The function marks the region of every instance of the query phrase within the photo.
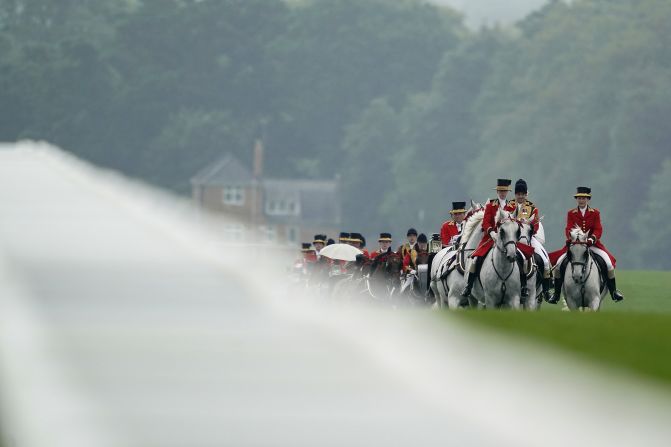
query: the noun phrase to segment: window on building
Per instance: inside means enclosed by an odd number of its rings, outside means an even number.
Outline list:
[[[287,237],[286,235],[287,242],[294,243],[298,241],[298,236],[299,232],[297,227],[288,227],[287,230]]]
[[[225,186],[223,192],[223,203],[227,205],[244,205],[245,196],[244,192],[244,188],[241,186]]]
[[[244,239],[244,226],[239,223],[227,223],[224,227],[224,236],[227,241],[238,242],[242,242]]]
[[[277,231],[275,226],[267,225],[269,226],[260,226],[259,229],[261,240],[269,242],[274,242],[277,238]]]
[[[268,199],[265,206],[266,214],[270,215],[285,216],[293,216],[299,214],[299,206],[297,200],[293,199]]]

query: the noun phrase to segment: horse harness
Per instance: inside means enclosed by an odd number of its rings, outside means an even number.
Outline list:
[[[501,298],[503,299],[507,290],[506,282],[511,276],[514,271],[515,259],[511,263],[511,269],[505,278],[500,274],[496,267],[494,263],[494,256],[490,256],[492,267],[498,278],[502,281],[501,288]],[[506,247],[512,243],[516,248],[517,240],[511,240],[499,247],[498,238],[494,240],[495,248],[505,255],[506,253]],[[522,227],[518,221],[511,219],[507,219],[518,224],[518,227]],[[506,220],[503,220],[498,223],[497,228],[503,222]],[[517,253],[517,247],[516,250]]]

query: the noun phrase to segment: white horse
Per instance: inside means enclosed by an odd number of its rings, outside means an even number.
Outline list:
[[[580,228],[576,227],[570,231],[571,241],[567,251],[567,256],[569,263],[567,269],[571,274],[565,273],[563,283],[563,291],[568,309],[573,310],[598,311],[607,289],[602,287],[599,269],[587,244],[589,232],[585,233]]]
[[[517,261],[517,249],[516,244],[521,235],[521,224],[508,213],[499,208],[496,219],[498,231],[494,240],[494,246],[484,259],[480,272],[479,279],[474,285],[472,293],[485,308],[492,309],[504,308],[521,309],[521,291],[520,272]],[[471,258],[471,262],[476,261]]]
[[[447,306],[450,310],[465,307],[477,307],[477,301],[473,298],[468,299],[460,295],[465,285],[464,274],[453,265],[459,259],[451,260],[460,255],[459,249],[464,253],[464,263],[463,268],[467,268],[469,256],[479,244],[483,235],[480,228],[484,213],[484,209],[481,204],[471,201],[471,214],[465,222],[458,245],[447,247],[437,253],[432,263],[430,275],[431,279],[430,286],[435,296],[439,307]]]

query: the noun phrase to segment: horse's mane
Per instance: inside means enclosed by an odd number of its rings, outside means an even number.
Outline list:
[[[484,216],[484,209],[480,209],[470,216],[465,222],[464,227],[462,231],[461,238],[462,243],[466,243],[476,229],[480,226]]]
[[[572,230],[571,228],[570,235],[571,241],[575,242],[576,241],[582,241],[582,242],[586,241],[587,237],[588,237],[588,233],[583,232],[581,228],[576,225]]]

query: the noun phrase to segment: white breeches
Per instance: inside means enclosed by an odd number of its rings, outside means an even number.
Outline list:
[[[597,255],[604,260],[608,271],[613,271],[614,267],[612,263],[610,258],[606,252],[593,246],[590,249],[592,253]],[[556,266],[560,266],[567,254],[562,254],[558,260]]]
[[[545,271],[550,271],[550,263],[549,256],[547,252],[539,240],[536,239],[536,237],[532,237],[531,241],[531,245],[534,249],[535,253],[539,255],[543,261]]]

